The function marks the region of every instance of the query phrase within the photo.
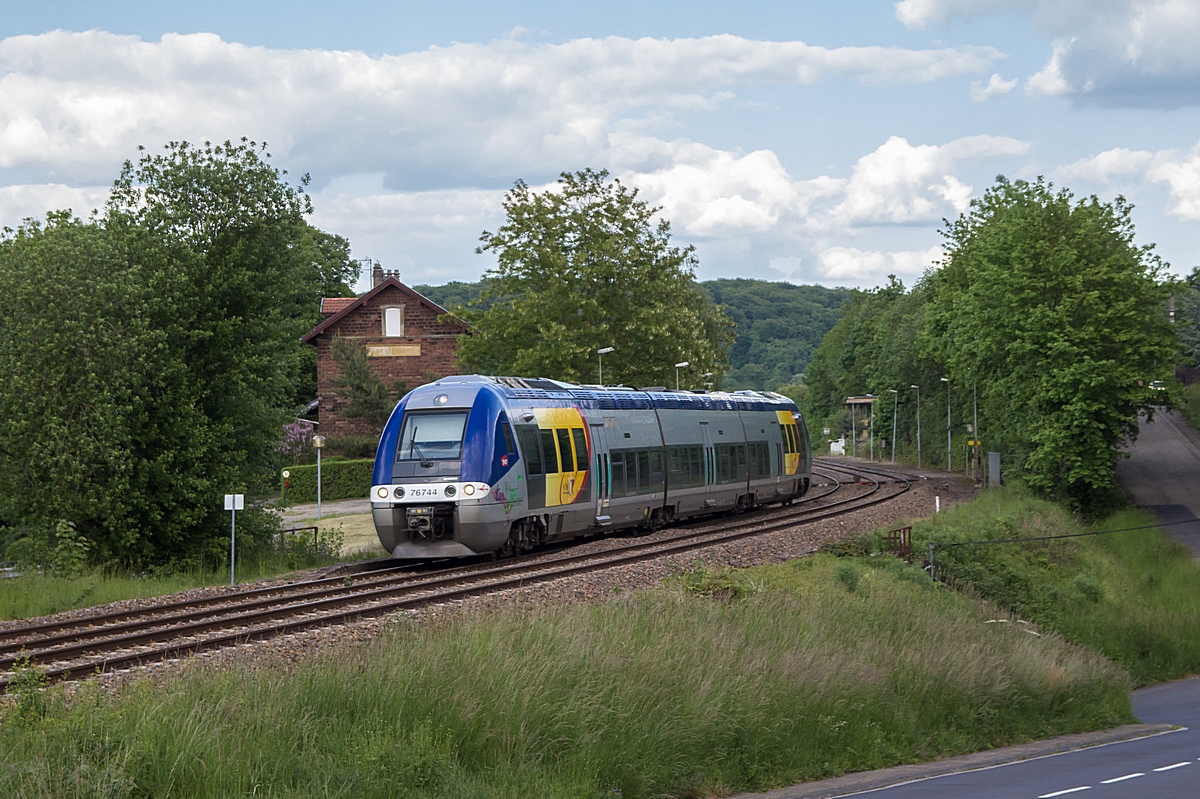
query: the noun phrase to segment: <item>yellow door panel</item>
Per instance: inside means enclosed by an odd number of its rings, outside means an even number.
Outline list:
[[[548,507],[572,504],[580,498],[587,476],[587,470],[578,470],[579,463],[590,464],[590,452],[585,452],[581,459],[575,451],[573,428],[583,432],[583,440],[587,442],[587,428],[578,408],[541,408],[533,410],[539,429],[554,430],[555,454],[545,453],[547,458],[553,457],[557,458],[556,464],[561,470],[558,474],[546,475],[546,503]]]

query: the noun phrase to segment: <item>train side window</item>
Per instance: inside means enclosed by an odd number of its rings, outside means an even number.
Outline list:
[[[526,464],[527,475],[534,476],[543,474],[542,460],[539,447],[538,432],[536,428],[531,426],[518,426],[517,434]]]
[[[554,474],[559,472],[556,451],[554,430],[539,430],[539,434],[542,447],[544,468],[547,474]]]
[[[572,428],[571,433],[574,444],[576,459],[576,471],[586,471],[588,467],[588,455],[585,436],[583,428]]]
[[[663,470],[664,462],[663,453],[660,449],[650,452],[650,476],[652,485],[657,491],[661,488],[663,481]]]
[[[637,453],[638,459],[638,485],[639,493],[648,493],[650,486],[650,453],[647,451],[641,451]]]
[[[707,481],[707,449],[702,447],[690,447],[691,455],[691,469],[693,485],[698,486],[704,485]]]
[[[611,467],[610,496],[625,496],[625,462],[623,453],[614,451],[611,455]]]
[[[506,452],[509,454],[516,454],[517,451],[514,443],[512,431],[508,423],[506,422],[502,422],[501,427],[506,447]]]
[[[561,470],[563,473],[574,471],[574,461],[573,457],[569,430],[566,428],[557,428],[556,432],[560,456]]]

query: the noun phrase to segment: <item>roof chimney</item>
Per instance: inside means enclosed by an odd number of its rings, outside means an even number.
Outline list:
[[[379,262],[375,260],[372,270],[372,288],[379,286],[384,280],[384,272]]]

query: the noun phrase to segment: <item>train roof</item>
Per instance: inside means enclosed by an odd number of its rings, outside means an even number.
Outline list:
[[[545,378],[524,378],[471,375],[444,378],[437,383],[468,382],[482,382],[494,384],[508,399],[585,401],[601,409],[670,409],[767,411],[793,409],[793,401],[782,395],[769,391],[698,392],[660,388],[637,389],[621,386],[578,385]]]

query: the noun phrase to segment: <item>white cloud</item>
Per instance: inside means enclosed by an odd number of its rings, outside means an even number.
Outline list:
[[[1189,152],[1181,157],[1176,151],[1161,151],[1155,156],[1147,174],[1149,181],[1167,183],[1171,204],[1167,209],[1167,213],[1187,220],[1200,220],[1200,143]]]
[[[1141,175],[1153,157],[1151,153],[1144,151],[1133,151],[1126,148],[1115,148],[1091,157],[1081,159],[1069,165],[1056,169],[1053,176],[1061,181],[1081,180],[1093,183],[1107,183],[1114,179]]]
[[[859,159],[846,190],[845,197],[831,214],[844,224],[904,224],[936,221],[949,211],[960,213],[968,207],[972,187],[960,181],[953,173],[964,163],[992,158],[1009,158],[1025,154],[1030,144],[1010,138],[984,135],[961,138],[943,145],[912,145],[904,138],[893,136],[875,151]]]
[[[981,86],[981,82],[975,81],[970,84],[970,97],[975,102],[981,102],[1008,95],[1018,82],[1016,78],[1006,81],[997,73],[994,73],[986,86]]]
[[[109,190],[108,186],[74,187],[61,184],[20,184],[0,187],[0,227],[16,228],[26,219],[42,219],[49,210],[71,210],[76,216],[87,219],[93,210],[101,209],[108,198]]]
[[[789,175],[772,151],[760,150],[742,156],[689,141],[663,142],[639,139],[627,145],[641,149],[652,146],[657,151],[653,160],[664,160],[667,165],[660,169],[648,172],[627,171],[623,176],[626,181],[638,187],[647,201],[663,207],[663,214],[677,229],[693,236],[743,235],[800,223],[817,201],[834,196],[844,188],[846,181],[823,176],[810,180],[796,180]],[[643,155],[632,160],[645,161]],[[621,158],[619,145],[617,159]]]
[[[1031,94],[1044,96],[1081,95],[1080,99],[1109,105],[1175,107],[1200,103],[1200,49],[1194,44],[1200,37],[1200,4],[1193,0],[905,0],[894,5],[897,18],[909,28],[922,28],[958,17],[978,17],[1001,11],[1027,13],[1041,33],[1054,40],[1049,61],[1026,85]]]
[[[910,283],[942,258],[941,247],[933,247],[926,250],[890,252],[876,251],[862,251],[854,247],[829,247],[819,254],[820,265],[819,272],[824,281],[864,284],[883,282],[887,276],[893,274]]]
[[[1025,88],[1026,93],[1032,96],[1057,96],[1070,93],[1075,90],[1063,75],[1062,67],[1063,62],[1069,51],[1072,41],[1057,41],[1052,44],[1052,55],[1050,60],[1043,69],[1028,78]]]
[[[953,16],[977,16],[1007,7],[1031,6],[1035,4],[1029,0],[903,0],[894,4],[897,19],[910,29],[923,29],[930,24],[944,23]]]
[[[474,281],[495,260],[489,255],[481,256],[474,253],[481,230],[495,228],[503,222],[503,191],[460,189],[412,192],[388,192],[379,184],[372,192],[369,178],[364,185],[353,185],[356,181],[343,181],[315,195],[313,223],[322,229],[334,231],[350,239],[357,257],[370,257],[381,261],[390,269],[400,269],[404,282],[439,284],[454,280]]]
[[[85,181],[111,176],[138,143],[152,145],[174,139],[215,140],[246,135],[270,141],[274,152],[327,175],[383,169],[391,186],[428,187],[432,173],[454,182],[507,180],[550,163],[602,165],[610,134],[618,122],[713,107],[727,101],[733,88],[750,84],[810,84],[839,76],[874,83],[917,83],[986,70],[1001,54],[990,48],[915,50],[879,47],[818,47],[799,42],[768,42],[723,35],[691,39],[580,39],[550,46],[507,40],[440,47],[392,56],[324,50],[276,50],[225,42],[213,34],[165,35],[158,43],[97,31],[78,33],[57,31],[37,36],[16,36],[0,41],[0,167],[40,172],[43,178]]]

